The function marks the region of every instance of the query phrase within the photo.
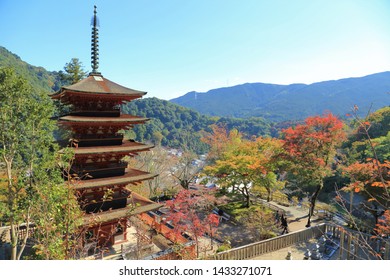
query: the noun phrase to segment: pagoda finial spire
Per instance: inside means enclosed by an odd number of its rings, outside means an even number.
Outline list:
[[[101,74],[98,72],[99,60],[99,39],[98,30],[99,24],[97,16],[97,8],[95,4],[94,7],[94,15],[91,22],[92,28],[91,49],[91,62],[92,70],[91,74]]]

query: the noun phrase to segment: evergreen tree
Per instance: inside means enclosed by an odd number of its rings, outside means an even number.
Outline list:
[[[65,72],[61,71],[58,73],[62,82],[62,85],[69,85],[74,84],[80,81],[86,77],[87,76],[87,72],[85,71],[83,66],[81,62],[80,62],[78,58],[72,58],[71,61],[65,64],[64,69]]]

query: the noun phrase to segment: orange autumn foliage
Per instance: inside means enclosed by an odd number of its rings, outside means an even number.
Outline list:
[[[380,235],[386,236],[390,236],[390,210],[386,210],[384,213],[384,214],[378,221],[378,225],[377,223],[375,231]]]
[[[328,115],[310,117],[306,119],[304,124],[297,125],[295,128],[291,127],[283,130],[284,138],[284,147],[289,155],[289,159],[294,163],[298,171],[305,171],[304,177],[306,175],[314,179],[321,180],[327,175],[338,145],[342,143],[346,136],[345,132],[343,130],[343,123],[335,116],[329,113]]]
[[[291,172],[298,177],[308,185],[315,186],[310,199],[310,204],[307,227],[311,225],[311,216],[313,215],[316,201],[318,196],[324,185],[324,178],[332,173],[332,164],[335,161],[336,149],[343,141],[346,137],[343,127],[343,122],[330,113],[323,116],[316,116],[307,118],[303,124],[283,130],[284,138],[284,148],[287,153],[287,157],[291,163]]]
[[[221,157],[223,153],[241,142],[242,136],[238,131],[234,129],[230,131],[227,130],[225,126],[221,126],[214,124],[209,127],[212,129],[212,133],[206,133],[201,139],[201,141],[209,145],[210,149],[208,156],[210,160],[215,160]]]
[[[390,185],[389,177],[390,163],[386,161],[382,163],[374,159],[368,158],[366,162],[362,163],[356,162],[344,168],[343,169],[344,174],[348,176],[351,180],[351,183],[344,187],[344,190],[353,190],[357,193],[356,189],[362,190],[367,186],[384,188],[388,188]]]

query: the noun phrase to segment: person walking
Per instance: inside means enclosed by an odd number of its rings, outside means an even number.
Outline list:
[[[281,220],[281,224],[283,229],[282,234],[282,236],[285,232],[287,234],[289,232],[288,229],[288,225],[287,218],[284,217],[284,215],[282,215]]]

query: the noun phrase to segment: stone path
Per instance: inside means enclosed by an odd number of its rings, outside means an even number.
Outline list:
[[[299,230],[305,229],[306,227],[308,216],[308,209],[303,209],[302,207],[298,206],[286,206],[280,205],[275,202],[271,201],[271,202],[266,202],[268,203],[285,211],[288,222],[288,227],[290,232],[293,232]],[[311,219],[311,225],[315,225],[323,221],[318,219],[318,217],[314,215]],[[261,203],[261,201],[265,202],[267,201],[263,200],[259,200]]]
[[[243,228],[241,225],[237,224],[232,221],[222,221],[218,227],[218,232],[217,230],[218,237],[221,241],[228,240],[230,241],[233,248],[238,247],[249,244],[256,241],[251,239],[251,235],[248,229]],[[292,232],[304,229],[306,229],[308,209],[303,209],[299,207],[295,206],[283,206],[271,201],[269,204],[276,208],[282,209],[286,214],[288,222],[288,226],[289,232]],[[323,221],[317,218],[319,217],[313,216],[311,220],[313,226]],[[263,200],[257,199],[259,203],[263,202],[267,203]],[[281,227],[279,234],[281,234],[283,230]]]

